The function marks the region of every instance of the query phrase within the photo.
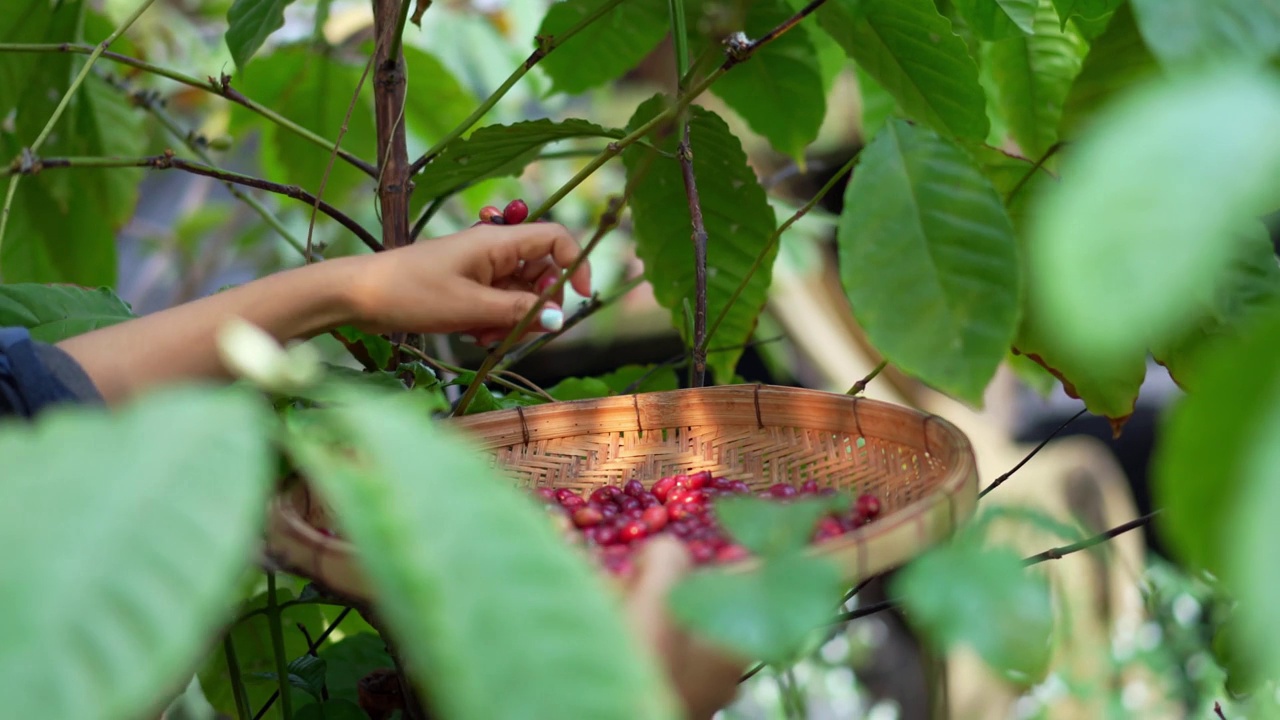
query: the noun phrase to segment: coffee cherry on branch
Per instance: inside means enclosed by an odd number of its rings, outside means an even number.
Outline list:
[[[479,218],[482,223],[493,224],[506,224],[504,218],[503,212],[494,206],[485,206],[479,212]]]
[[[529,209],[526,203],[521,199],[515,199],[508,204],[502,213],[505,224],[512,225],[523,223],[529,214]]]

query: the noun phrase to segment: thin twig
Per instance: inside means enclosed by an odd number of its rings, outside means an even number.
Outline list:
[[[497,372],[513,365],[568,331],[573,327],[601,309],[624,297],[645,281],[643,276],[638,276],[626,282],[612,295],[606,298],[600,298],[598,294],[593,294],[591,298],[566,319],[560,330],[543,334],[508,353],[497,367]]]
[[[224,657],[227,663],[229,677],[238,719],[243,720],[249,717],[250,706],[231,632],[227,632],[223,639]]]
[[[705,384],[707,320],[706,316],[707,294],[707,236],[693,166],[693,158],[690,140],[690,123],[686,119],[678,154],[692,226],[691,240],[693,245],[695,264],[695,293],[694,328],[692,350],[692,387],[701,387]]]
[[[1065,141],[1060,141],[1054,143],[1033,165],[1019,180],[1011,190],[1005,200],[1007,206],[1018,194],[1030,180],[1043,166],[1046,162],[1058,152],[1061,148],[1065,146]]]
[[[352,607],[344,607],[342,611],[337,616],[314,642],[308,644],[308,654],[313,654],[328,638],[338,627],[351,611]],[[279,697],[278,689],[272,696],[270,696],[261,709],[254,715],[253,720],[261,720]],[[286,605],[280,605],[282,610]]]
[[[1044,439],[1029,453],[1012,468],[1007,472],[997,478],[978,494],[980,499],[999,486],[1020,469],[1048,444],[1054,438],[1076,420],[1086,413],[1088,409],[1082,409],[1064,422]]]
[[[84,65],[72,81],[34,141],[23,150],[23,156],[36,153],[51,133],[69,104],[70,100],[88,75],[95,63],[115,40],[131,27],[146,10],[153,4],[156,0],[142,0],[136,9],[101,42],[93,46]],[[10,179],[3,205],[0,209],[0,247],[2,247],[12,206],[21,177],[15,174]]]
[[[167,150],[164,154],[137,158],[92,157],[24,158],[14,162],[6,169],[0,170],[0,175],[28,175],[51,169],[77,167],[117,168],[126,167],[145,167],[158,170],[175,169],[232,183],[263,190],[309,203],[316,203],[321,211],[341,224],[357,236],[372,250],[379,252],[383,250],[382,244],[358,223],[340,211],[297,186],[281,184],[175,157],[172,150]]]
[[[864,392],[869,383],[881,373],[887,366],[888,362],[885,360],[879,363],[868,375],[858,381],[847,391],[847,395],[855,396]]]
[[[148,111],[173,137],[181,142],[203,162],[210,167],[218,167],[206,149],[208,142],[204,135],[183,128],[163,107],[164,101],[157,91],[131,89],[125,81],[105,73],[103,80],[129,97],[134,104]],[[233,183],[224,181],[222,184],[233,197],[243,202],[253,210],[293,248],[307,260],[308,256],[305,245],[265,205]],[[312,253],[313,258],[319,255]]]
[[[331,152],[337,145],[313,132],[250,99],[231,86],[231,76],[224,74],[217,79],[210,77],[203,81],[193,76],[114,52],[103,52],[100,59],[108,60],[166,78],[195,89],[206,91],[235,103],[310,142]],[[0,52],[91,54],[96,46],[71,43],[47,44],[28,44],[0,43]],[[339,151],[339,157],[372,178],[376,173],[376,167],[346,151]]]
[[[561,46],[580,31],[602,17],[622,2],[622,0],[607,0],[576,24],[556,37],[541,36],[536,39],[536,47],[521,65],[515,69],[507,79],[466,118],[456,127],[439,140],[420,157],[411,164],[409,170],[410,177],[416,174],[443,151],[446,146],[464,134],[485,116],[529,70],[554,50]]]
[[[533,393],[548,401],[556,400],[539,386],[514,372],[496,369],[491,372],[489,380],[512,391],[527,394]],[[400,343],[397,348],[415,357],[435,370],[439,373],[451,373],[455,375],[470,372],[466,369],[429,356],[420,349],[408,343]],[[504,379],[503,375],[515,378],[524,383],[524,387]]]
[[[730,42],[730,59],[726,63],[725,70],[730,69],[733,65],[748,59],[760,47],[774,40],[782,34],[795,27],[799,22],[819,8],[827,0],[812,0],[797,13],[756,40],[749,43],[745,48],[738,49]]]
[[[821,187],[810,200],[777,228],[771,236],[765,246],[757,256],[752,265],[729,298],[707,333],[706,342],[709,342],[745,289],[753,276],[762,266],[765,259],[779,243],[782,235],[793,225],[817,206],[826,195],[857,163],[859,157],[856,153]]]
[[[292,719],[292,697],[287,691],[289,681],[287,666],[289,661],[285,654],[281,613],[276,592],[276,574],[272,572],[267,572],[267,594],[268,622],[276,668],[278,691],[282,707],[282,717],[286,720]]]
[[[427,206],[413,225],[410,231],[410,243],[415,242],[428,223],[438,212],[453,193],[444,193],[433,199],[431,203]]]
[[[1155,511],[1079,542],[1069,545],[1051,549],[1024,559],[1024,565],[1029,566],[1050,560],[1055,560],[1090,548],[1147,524],[1160,510]],[[839,614],[830,624],[839,624],[854,620],[895,607],[897,603],[891,600],[887,600],[850,612]]]
[[[1215,700],[1214,707],[1214,711],[1217,717],[1221,720],[1227,720],[1219,702]]]
[[[310,264],[313,254],[312,249],[313,234],[316,216],[319,209],[319,204],[331,173],[334,162],[341,147],[342,139],[348,131],[350,118],[357,103],[364,84],[373,65],[373,55],[371,55],[359,80],[347,109],[333,149],[330,153],[327,164],[316,193],[316,200],[312,207],[309,219],[305,250],[305,261]]]

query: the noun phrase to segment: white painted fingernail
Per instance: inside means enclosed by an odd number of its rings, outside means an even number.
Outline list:
[[[564,317],[562,310],[555,308],[544,308],[540,315],[540,323],[546,330],[554,332],[559,330],[563,327]]]
[[[477,339],[473,336],[464,334],[459,336],[459,338],[462,342],[470,344],[477,344]]]

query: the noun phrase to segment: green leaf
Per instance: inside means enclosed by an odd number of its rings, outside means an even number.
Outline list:
[[[950,22],[939,13],[932,0],[831,0],[817,10],[818,22],[845,50],[850,57],[892,95],[907,114],[946,134],[980,141],[986,138],[989,126],[985,111],[985,95],[979,83],[977,67],[962,41],[952,30]]]
[[[781,557],[804,549],[810,542],[819,519],[835,507],[849,508],[848,498],[836,499],[806,499],[783,504],[756,497],[725,497],[716,499],[714,506],[717,518],[736,541],[753,554],[769,558]]]
[[[970,403],[981,404],[983,392],[1014,337],[1019,317],[1020,280],[1018,248],[1009,219],[991,184],[960,149],[929,130],[892,119],[867,148],[847,188],[837,234],[841,279],[855,315],[874,345],[892,364],[932,385]]]
[[[656,368],[652,365],[627,365],[598,378],[608,386],[613,393],[620,394],[627,392],[642,393],[674,390],[679,387],[679,381],[674,368]],[[638,382],[638,386],[633,389],[629,387]]]
[[[1268,210],[1280,189],[1280,114],[1280,83],[1248,72],[1226,72],[1156,84],[1116,105],[1100,118],[1091,136],[1081,140],[1063,166],[1061,182],[1043,195],[1031,217],[1029,251],[1029,304],[1075,363],[1099,366],[1126,365],[1185,329],[1187,314],[1210,304],[1214,289],[1238,251],[1241,225]]]
[[[294,0],[235,0],[227,14],[228,27],[225,33],[225,42],[238,69],[243,72],[249,61],[271,34],[284,26],[284,10]]]
[[[611,387],[600,378],[568,378],[547,389],[547,393],[557,400],[564,401],[606,397],[612,394]]]
[[[1236,61],[1259,63],[1274,59],[1280,51],[1280,5],[1272,0],[1132,0],[1134,14],[1143,37],[1153,53],[1165,66],[1173,68],[1193,67],[1211,62]]]
[[[735,349],[708,353],[708,365],[718,382],[727,382],[733,375],[744,344],[749,340],[766,301],[778,245],[767,247],[777,220],[737,138],[733,136],[724,121],[712,112],[695,106],[690,116],[692,159],[708,240],[707,301],[708,330],[760,254],[765,258],[725,317],[709,347]],[[631,203],[637,250],[659,303],[671,312],[675,326],[682,327],[685,301],[693,308],[696,293],[691,221],[681,171],[677,159],[653,155],[650,149],[632,145],[622,155],[630,179],[647,168],[647,175],[635,190]],[[640,106],[628,126],[637,127],[659,113],[665,100],[658,95]],[[675,151],[676,137],[663,140],[662,149]],[[692,342],[692,324],[684,330],[686,342]]]
[[[20,326],[28,329],[35,340],[52,343],[131,319],[135,317],[129,306],[108,288],[91,289],[70,285],[49,285],[20,283],[0,285],[0,326]]]
[[[419,416],[411,407],[392,398],[355,398],[327,413],[333,432],[351,441],[363,454],[356,461],[311,434],[287,437],[290,450],[334,509],[345,536],[351,538],[389,629],[397,634],[414,677],[440,714],[451,718],[548,717],[602,718],[673,717],[676,711],[656,669],[634,645],[603,576],[563,541],[542,510],[523,493],[493,474],[485,455],[461,436]],[[518,612],[513,612],[512,598],[518,598]]]
[[[903,115],[894,98],[881,86],[860,66],[856,66],[856,75],[859,92],[861,137],[864,143],[869,143],[890,118],[896,115]]]
[[[321,650],[320,654],[326,665],[325,680],[331,699],[359,702],[358,681],[375,670],[394,668],[394,662],[386,649],[385,642],[377,635],[370,633],[350,634]]]
[[[840,572],[826,559],[790,555],[763,564],[759,569],[746,573],[731,573],[714,569],[696,573],[683,580],[672,592],[670,606],[675,618],[708,639],[747,657],[757,658],[768,663],[783,664],[794,660],[811,635],[831,619],[842,590]]]
[[[577,94],[616,79],[635,66],[650,53],[667,34],[669,27],[666,3],[659,0],[630,0],[617,5],[544,58],[537,66],[552,79],[552,92]],[[538,29],[537,35],[557,37],[584,20],[603,5],[607,0],[566,0],[552,4]]]
[[[1195,359],[1202,346],[1237,332],[1240,326],[1280,297],[1280,270],[1271,238],[1260,222],[1255,227],[1255,232],[1244,234],[1238,254],[1217,286],[1209,305],[1198,309],[1186,331],[1174,337],[1166,344],[1152,348],[1153,357],[1168,369],[1172,377],[1185,389],[1197,385]]]
[[[357,703],[349,700],[330,699],[321,703],[308,704],[294,712],[293,716],[294,720],[365,720],[369,717]]]
[[[473,93],[465,89],[451,71],[433,55],[409,45],[403,45],[407,79],[412,91],[405,94],[405,120],[407,128],[428,142],[433,142],[443,137],[468,117],[475,108],[477,101]]]
[[[548,143],[572,138],[591,137],[617,139],[625,135],[621,131],[610,129],[579,119],[570,119],[559,122],[541,119],[505,125],[495,125],[478,128],[470,136],[450,142],[418,177],[415,183],[415,195],[428,200],[487,178],[519,175]]]
[[[314,655],[304,654],[289,662],[287,668],[290,684],[294,687],[307,693],[316,699],[321,701],[326,671],[326,664],[324,660]]]
[[[1267,548],[1272,557],[1263,559],[1248,546],[1268,539],[1276,530],[1256,524],[1264,519],[1251,509],[1270,517],[1265,523],[1275,526],[1275,496],[1269,493],[1277,470],[1274,437],[1280,419],[1280,314],[1274,307],[1250,324],[1241,334],[1207,349],[1199,364],[1199,385],[1177,402],[1163,420],[1152,460],[1154,502],[1165,511],[1156,519],[1157,527],[1173,552],[1192,568],[1208,570],[1228,582],[1228,589],[1247,589],[1256,582],[1248,575],[1274,563],[1274,546]],[[1275,628],[1273,618],[1266,634],[1274,640]],[[1267,599],[1264,609],[1271,610],[1272,601]]]
[[[816,139],[826,113],[826,95],[815,45],[806,32],[789,32],[758,50],[751,60],[740,64],[710,87],[711,91],[744,119],[752,130],[767,139],[777,152],[796,158],[802,158],[806,147]],[[750,37],[760,37],[793,15],[786,2],[776,0],[772,2],[753,2],[748,5],[743,30]]]
[[[355,346],[353,351],[362,353],[379,368],[385,369],[390,367],[394,348],[388,339],[382,336],[365,333],[350,325],[336,327],[335,332],[348,344]]]
[[[1037,0],[955,0],[954,5],[977,35],[983,40],[998,40],[1036,33],[1035,24]]]
[[[5,502],[0,504],[0,543],[13,550],[0,558],[0,609],[11,624],[0,647],[0,671],[6,679],[6,712],[16,717],[141,717],[158,712],[163,688],[180,688],[206,651],[208,642],[231,613],[239,581],[253,559],[270,489],[269,412],[256,396],[242,391],[187,389],[157,393],[115,414],[79,409],[50,413],[33,426],[11,422],[0,425],[0,457],[4,457]]]
[[[1060,381],[1067,395],[1082,400],[1089,412],[1112,419],[1113,426],[1126,419],[1133,411],[1147,368],[1145,356],[1137,354],[1113,364],[1094,363],[1071,352],[1058,335],[1054,324],[1048,321],[1033,307],[1026,307],[1013,349],[1044,368]]]
[[[905,567],[891,582],[891,592],[900,599],[909,623],[940,649],[947,650],[963,645],[971,648],[992,668],[1022,682],[1038,682],[1047,672],[1052,648],[1053,614],[1048,584],[1043,577],[1025,568],[1018,554],[1009,548],[987,549],[974,540],[963,536],[954,542],[930,551]]]
[[[240,621],[230,630],[239,668],[246,682],[246,692],[250,704],[256,712],[279,689],[275,677],[276,664],[269,622],[264,614],[259,613]],[[236,712],[235,698],[223,644],[219,643],[212,647],[214,651],[198,674],[203,693],[215,710],[234,717]],[[306,637],[296,629],[301,623],[313,638],[320,636],[326,625],[320,607],[314,604],[297,604],[282,610],[282,623],[286,657],[295,658],[305,655],[308,649]],[[267,608],[268,595],[264,592],[253,597],[238,609],[242,616]],[[277,603],[285,603],[296,599],[289,589],[278,588],[276,594]],[[281,718],[280,706],[277,702],[263,718]],[[250,682],[248,677],[256,674],[269,681]],[[292,696],[295,703],[301,703],[305,697],[295,692]]]
[[[1086,48],[1084,41],[1071,27],[1060,31],[1057,16],[1048,0],[1042,0],[1035,18],[1035,34],[1002,40],[985,45],[983,56],[996,82],[995,102],[1012,136],[1025,155],[1039,159],[1056,141],[1063,105],[1073,80],[1080,71]]]
[[[1122,4],[1125,0],[1052,0],[1060,20],[1062,29],[1074,17],[1089,22],[1094,22],[1102,20],[1112,13]]]
[[[1139,34],[1130,4],[1124,4],[1113,15],[1104,33],[1092,42],[1080,72],[1073,83],[1062,110],[1061,134],[1069,139],[1075,136],[1096,113],[1120,94],[1149,80],[1159,72],[1159,66]]]

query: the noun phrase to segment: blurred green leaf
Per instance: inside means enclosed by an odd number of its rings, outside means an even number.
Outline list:
[[[609,387],[612,392],[620,394],[626,392],[630,386],[637,382],[641,383],[631,392],[639,393],[675,390],[679,387],[679,381],[674,368],[661,368],[657,369],[652,365],[626,365],[598,378]]]
[[[1091,43],[1082,68],[1073,83],[1062,110],[1061,134],[1069,139],[1078,134],[1097,112],[1120,94],[1149,80],[1159,72],[1160,68],[1138,32],[1131,6],[1125,3],[1114,13],[1104,33]]]
[[[238,69],[243,73],[249,61],[271,34],[284,26],[284,10],[294,0],[235,0],[227,14],[228,26],[224,36],[226,44]]]
[[[928,130],[894,118],[865,150],[847,188],[837,236],[842,283],[858,320],[877,349],[897,367],[969,403],[980,404],[984,390],[1012,341],[1018,322],[1021,280],[1018,248],[1008,216],[991,185],[962,150]]]
[[[1060,31],[1056,14],[1049,0],[1041,0],[1035,19],[1035,35],[1019,36],[987,44],[984,48],[983,62],[989,65],[995,84],[994,100],[1012,136],[1025,155],[1039,159],[1057,140],[1063,104],[1074,79],[1080,70],[1086,49],[1083,39],[1070,27]]]
[[[601,379],[589,377],[585,378],[568,378],[547,389],[547,393],[557,400],[562,401],[607,397],[612,394],[611,387]]]
[[[1056,332],[1056,326],[1034,307],[1025,307],[1017,336],[1013,344],[1015,350],[1044,368],[1059,380],[1068,396],[1082,400],[1091,413],[1111,418],[1114,427],[1133,412],[1147,369],[1145,354],[1134,354],[1120,362],[1105,364],[1095,363],[1071,351]]]
[[[6,679],[6,713],[25,718],[143,717],[158,711],[159,688],[181,688],[208,649],[208,643],[231,614],[241,578],[253,559],[271,487],[270,413],[254,393],[224,388],[161,391],[114,413],[79,408],[46,414],[34,426],[10,421],[0,425],[0,457],[4,458],[5,502],[0,503],[0,544],[23,550],[0,555],[0,609],[11,624],[0,647],[0,672]]]
[[[1273,0],[1131,0],[1139,31],[1154,55],[1166,66],[1173,68],[1193,68],[1209,63],[1239,61],[1262,63],[1280,56],[1280,5]]]
[[[548,143],[571,138],[590,137],[617,139],[623,136],[622,131],[605,128],[585,120],[573,119],[556,122],[546,119],[519,122],[509,125],[494,125],[477,129],[470,136],[453,141],[444,147],[439,156],[426,166],[415,182],[415,194],[425,201],[486,178],[519,175]]]
[[[405,95],[405,122],[409,130],[428,142],[434,142],[443,137],[471,114],[478,102],[473,93],[463,88],[456,77],[434,55],[408,45],[403,45],[408,85],[413,90]]]
[[[932,0],[830,0],[816,11],[819,23],[845,50],[848,55],[894,97],[906,113],[946,134],[980,141],[986,138],[989,125],[985,112],[985,95],[978,81],[977,67],[960,38],[953,33],[950,22],[940,14]]]
[[[784,504],[762,498],[748,497],[722,497],[715,500],[714,507],[717,518],[735,540],[753,554],[769,558],[783,557],[804,549],[812,539],[819,519],[836,507],[850,507],[848,497],[796,500]]]
[[[135,317],[129,306],[108,288],[91,289],[70,285],[47,285],[26,283],[0,285],[0,326],[18,326],[27,328],[35,340],[53,343],[103,327],[119,323]]]
[[[775,150],[793,158],[802,159],[805,148],[816,139],[826,113],[826,95],[816,49],[807,32],[788,32],[757,51],[750,61],[738,65],[711,87],[711,91],[745,119],[750,128],[767,139]],[[742,30],[750,37],[760,37],[793,15],[785,0],[758,0],[748,4]],[[695,55],[701,50],[695,46],[690,52]]]
[[[1030,224],[1028,303],[1044,333],[1051,332],[1070,362],[1097,367],[1102,372],[1132,363],[1185,329],[1187,315],[1212,304],[1213,293],[1239,251],[1241,227],[1271,208],[1280,189],[1280,107],[1280,82],[1250,72],[1227,72],[1155,84],[1111,107],[1064,162],[1061,182],[1042,195]]]
[[[633,647],[616,602],[601,573],[569,547],[537,504],[492,471],[484,453],[458,434],[423,418],[396,398],[354,398],[324,415],[336,433],[351,440],[363,453],[357,461],[309,434],[288,436],[289,450],[333,507],[342,509],[337,517],[345,536],[351,538],[389,629],[397,635],[416,682],[441,714],[457,719],[506,717],[673,718],[676,712],[657,668]],[[511,598],[518,598],[519,612],[513,612]]]
[[[390,366],[394,348],[389,340],[382,336],[363,332],[350,325],[343,325],[334,330],[347,343],[355,346],[356,352],[361,352],[378,367],[384,369]]]
[[[616,79],[635,66],[651,52],[669,31],[667,4],[661,0],[630,0],[618,4],[543,59],[538,66],[552,80],[553,92],[577,94]],[[536,35],[556,37],[576,25],[605,4],[609,0],[566,0],[552,4],[538,30]]]
[[[856,67],[856,75],[859,92],[861,116],[860,120],[861,136],[864,145],[869,143],[880,129],[886,124],[890,117],[903,114],[893,97],[872,77],[860,65]]]
[[[1061,27],[1065,28],[1066,24],[1073,18],[1078,18],[1083,21],[1094,22],[1105,19],[1119,7],[1126,0],[1052,0],[1061,22]]]
[[[982,40],[999,40],[1012,37],[1035,34],[1035,20],[1037,13],[1037,0],[955,0],[954,4],[959,12],[967,19],[969,27],[973,29]]]
[[[349,700],[331,699],[320,703],[315,703],[299,708],[293,715],[294,720],[367,720],[369,716],[357,703]]]
[[[707,315],[708,331],[758,256],[764,254],[763,262],[726,315],[708,348],[734,348],[708,354],[708,367],[720,383],[732,377],[744,345],[749,340],[766,301],[778,245],[766,250],[777,219],[740,143],[720,117],[695,105],[690,116],[692,163],[709,240],[707,282]],[[692,308],[696,295],[690,212],[680,166],[676,159],[654,155],[651,164],[645,159],[653,150],[633,145],[622,154],[630,180],[647,165],[647,176],[636,186],[631,204],[638,253],[659,303],[672,313],[674,325],[682,327],[685,301]],[[664,107],[664,97],[656,96],[640,106],[628,126],[637,127],[659,113]],[[677,139],[674,133],[660,142],[660,148],[674,152]],[[686,342],[692,342],[692,325],[685,327]]]
[[[891,593],[900,599],[909,623],[942,651],[963,645],[971,648],[992,668],[1023,684],[1035,684],[1045,677],[1050,659],[1054,618],[1048,584],[1042,576],[1025,568],[1019,554],[1008,548],[983,548],[974,535],[962,535],[950,544],[933,549],[905,567],[891,581]]]
[[[831,619],[840,600],[843,589],[839,572],[827,559],[788,555],[763,563],[758,569],[744,573],[711,569],[695,573],[680,582],[672,592],[670,606],[676,619],[705,637],[745,657],[757,658],[767,663],[783,664],[794,660],[812,634]]]

